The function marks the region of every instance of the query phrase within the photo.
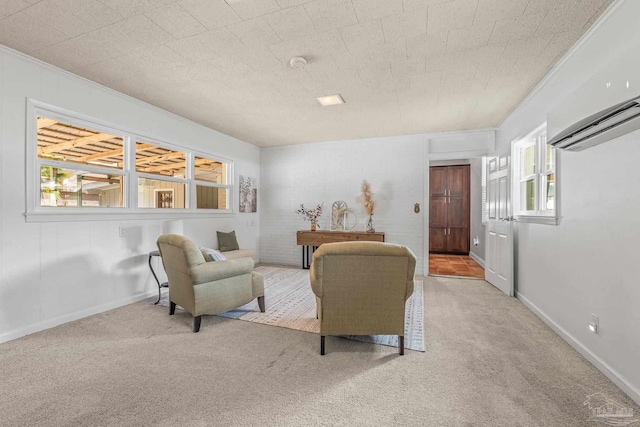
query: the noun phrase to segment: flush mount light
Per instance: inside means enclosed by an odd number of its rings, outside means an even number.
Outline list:
[[[305,58],[300,56],[295,56],[297,57],[292,57],[289,62],[290,66],[293,68],[304,68],[307,64],[307,62]]]
[[[335,105],[344,104],[345,102],[342,97],[338,94],[334,95],[332,95],[320,97],[316,98],[316,99],[320,105],[324,107],[326,106],[330,106]]]

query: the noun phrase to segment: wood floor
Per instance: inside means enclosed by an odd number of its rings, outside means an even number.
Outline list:
[[[429,274],[453,276],[470,277],[484,279],[484,269],[478,263],[468,256],[464,255],[430,254],[429,255]]]

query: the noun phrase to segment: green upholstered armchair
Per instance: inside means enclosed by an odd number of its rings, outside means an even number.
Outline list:
[[[241,258],[223,261],[206,262],[199,248],[190,240],[182,236],[173,234],[159,236],[157,243],[164,267],[168,277],[169,287],[170,315],[174,315],[176,303],[182,307],[194,316],[193,332],[199,332],[202,315],[211,315],[225,312],[243,305],[257,297],[260,311],[265,312],[264,285],[264,277],[259,273],[253,271],[254,263],[253,258]]]
[[[337,243],[323,244],[314,252],[310,272],[311,287],[316,297],[318,318],[320,322],[321,354],[325,353],[325,335],[399,335],[399,354],[404,355],[405,302],[413,294],[416,257],[407,247],[388,243],[370,242],[346,242]]]

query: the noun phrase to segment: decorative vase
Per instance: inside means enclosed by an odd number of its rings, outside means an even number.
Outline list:
[[[311,231],[316,231],[317,224],[315,222],[311,222]]]
[[[366,232],[372,233],[376,231],[375,230],[373,222],[372,215],[370,215],[368,220],[366,224]]]

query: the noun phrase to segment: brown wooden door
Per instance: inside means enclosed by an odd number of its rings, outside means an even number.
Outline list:
[[[430,196],[445,196],[445,194],[448,189],[448,172],[447,167],[430,167],[430,175],[429,180]]]
[[[470,246],[469,228],[470,224],[469,196],[470,190],[470,165],[456,165],[454,166],[435,166],[430,168],[430,202],[429,233],[430,239],[429,252],[457,253],[468,253]]]
[[[447,182],[448,194],[449,196],[458,197],[463,197],[468,194],[469,190],[469,165],[462,165],[460,166],[451,166],[447,168],[448,176],[448,184]]]
[[[443,228],[447,227],[449,221],[448,206],[448,197],[432,197],[430,201],[429,212],[430,210],[429,219],[429,228]]]
[[[447,218],[446,225],[447,227],[464,228],[468,227],[469,212],[468,201],[466,198],[460,197],[448,197],[447,210]]]
[[[446,252],[447,248],[447,241],[446,228],[429,228],[429,252]]]
[[[454,253],[469,253],[469,230],[466,228],[448,228],[446,243],[446,248],[447,252]]]

